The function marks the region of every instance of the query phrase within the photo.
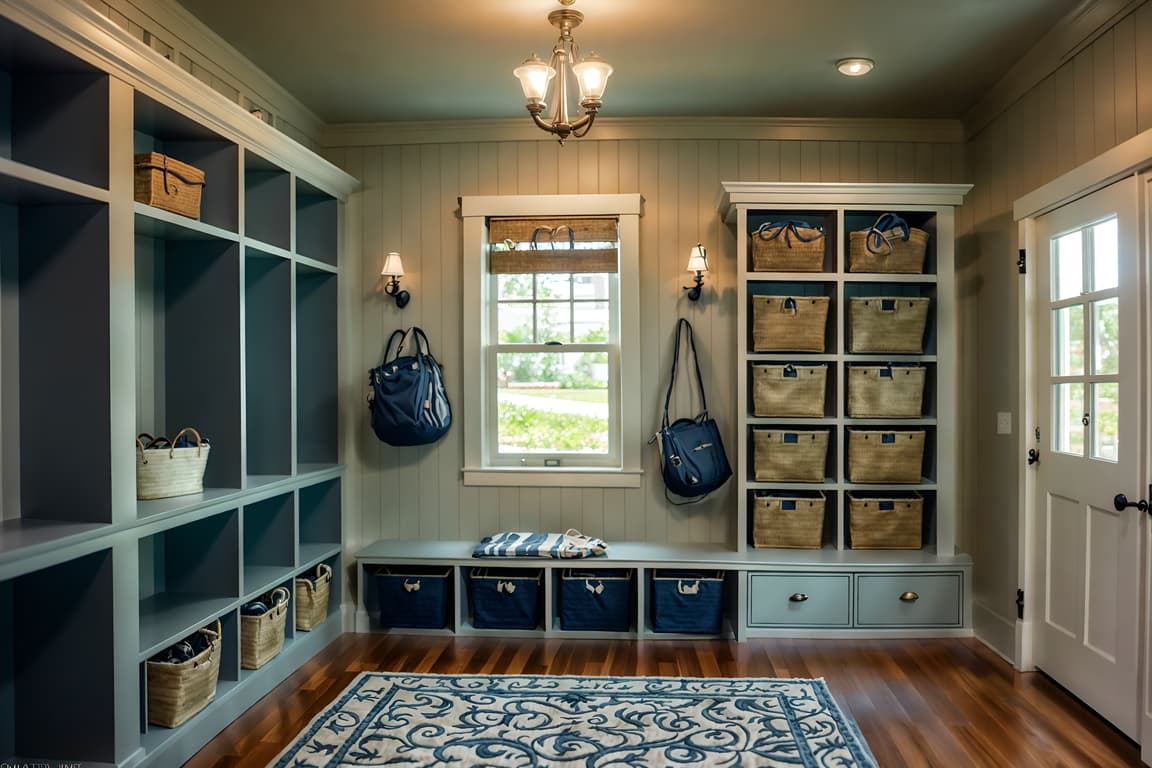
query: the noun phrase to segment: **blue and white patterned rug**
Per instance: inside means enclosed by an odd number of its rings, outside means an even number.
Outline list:
[[[875,768],[876,762],[853,720],[840,710],[822,679],[712,679],[537,676],[453,676],[363,672],[332,704],[321,713],[271,765],[281,768],[357,767],[494,766],[565,768],[681,768],[689,766],[797,766],[827,768]]]

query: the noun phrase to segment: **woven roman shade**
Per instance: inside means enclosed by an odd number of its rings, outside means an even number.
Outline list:
[[[615,217],[571,218],[489,218],[489,274],[569,273],[614,273],[618,271],[618,222]]]

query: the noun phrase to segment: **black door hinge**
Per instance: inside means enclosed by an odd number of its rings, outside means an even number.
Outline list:
[[[1018,253],[1017,266],[1018,272],[1021,274],[1026,274],[1026,249],[1019,249]]]
[[[1024,616],[1024,589],[1018,589],[1017,592],[1016,597],[1017,615],[1018,619],[1023,620]]]

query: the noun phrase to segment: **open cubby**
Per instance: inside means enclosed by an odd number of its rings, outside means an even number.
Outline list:
[[[897,499],[905,498],[918,494],[923,499],[921,526],[921,548],[933,549],[935,545],[936,491],[929,489],[921,489],[911,491],[898,485],[879,485],[875,487],[859,487],[851,491],[852,494]],[[844,509],[845,529],[844,536],[846,549],[854,549],[851,534],[851,506],[846,494],[844,500]]]
[[[850,353],[852,333],[850,311],[848,305],[851,298],[878,297],[930,298],[924,332],[922,352],[918,353],[902,353],[916,355],[935,355],[937,348],[936,320],[938,296],[937,286],[932,283],[886,282],[865,282],[849,281],[844,284],[845,306],[841,314],[844,324],[845,353],[858,354],[877,355],[881,358],[894,357],[893,353]],[[834,320],[830,311],[829,324]]]
[[[836,402],[837,382],[839,370],[835,363],[810,359],[810,353],[772,353],[773,356],[781,359],[769,361],[757,359],[748,361],[745,374],[749,383],[747,390],[747,401],[745,405],[748,420],[752,423],[782,422],[787,424],[792,420],[810,421],[816,417],[806,416],[802,417],[788,416],[755,416],[754,368],[761,365],[782,366],[792,365],[801,371],[805,366],[826,365],[823,407],[823,418],[832,419],[837,416]]]
[[[770,547],[756,547],[754,542],[755,512],[756,508],[754,500],[757,496],[777,494],[786,495],[799,494],[798,498],[823,491],[825,504],[821,532],[819,549],[836,549],[838,540],[839,494],[831,489],[818,487],[800,489],[794,483],[792,488],[782,487],[748,491],[747,506],[748,510],[746,538],[746,545],[749,550],[757,549],[764,550],[774,549]]]
[[[894,371],[899,372],[901,366],[918,366],[925,368],[923,398],[918,419],[931,421],[937,417],[937,363],[912,360],[900,363],[892,363]],[[907,423],[907,419],[887,417],[857,418],[848,416],[849,378],[848,369],[856,366],[881,367],[890,364],[885,358],[872,361],[857,360],[843,364],[839,369],[845,383],[843,390],[844,399],[843,410],[847,422],[852,425],[886,423],[896,424]]]
[[[795,489],[822,490],[821,483],[834,483],[836,476],[840,436],[835,425],[808,420],[792,420],[782,424],[775,419],[763,419],[763,423],[749,424],[746,428],[747,459],[746,476],[749,487],[754,487],[758,490],[780,487]],[[755,462],[755,431],[766,431],[774,433],[810,432],[823,431],[828,433],[827,451],[825,456],[824,479],[819,482],[787,481],[756,481]]]
[[[296,242],[295,251],[301,255],[333,266],[337,266],[338,230],[338,204],[337,199],[302,180],[297,179],[296,190]]]
[[[338,478],[300,488],[298,492],[299,524],[299,563],[304,564],[311,562],[341,546],[341,487]]]
[[[780,210],[776,211],[756,211],[748,213],[748,238],[758,237],[758,230],[762,225],[783,223],[789,221],[802,222],[813,227],[821,227],[824,232],[824,259],[821,272],[833,274],[836,270],[837,218],[835,211],[821,210]],[[749,245],[747,249],[747,261],[746,268],[749,272],[753,272],[752,249]],[[768,273],[755,273],[752,277]],[[785,237],[784,232],[776,237]]]
[[[337,406],[338,384],[337,333],[337,275],[297,264],[296,275],[296,334],[297,346],[296,369],[297,395],[297,457],[298,471],[302,471],[309,465],[335,464],[338,460],[338,411]]]
[[[116,676],[113,664],[115,639],[112,550],[106,549],[0,583],[0,623],[7,628],[0,640],[0,754],[6,762],[22,764],[33,761],[115,763]],[[66,738],[61,738],[61,723],[66,724]]]
[[[772,273],[758,273],[757,279],[746,282],[746,300],[748,304],[747,325],[745,331],[747,352],[758,356],[769,355],[774,359],[804,355],[834,354],[836,350],[836,329],[841,310],[836,299],[836,283],[816,280],[810,281],[782,281],[760,279]],[[823,352],[755,352],[754,331],[755,316],[752,306],[752,296],[775,296],[799,298],[809,296],[830,298],[825,329],[825,339]]]
[[[104,189],[108,188],[109,168],[109,80],[108,75],[5,19],[0,19],[0,157]]]
[[[289,493],[262,500],[245,506],[242,511],[243,521],[243,585],[242,594],[246,597],[272,589],[278,581],[288,578],[295,564],[296,535],[294,521],[294,496]]]
[[[936,246],[937,212],[930,211],[868,210],[869,211],[851,210],[845,212],[845,221],[844,270],[849,271],[849,234],[854,231],[867,231],[886,213],[893,213],[905,220],[909,227],[921,229],[928,233],[929,237],[925,252],[923,274],[933,274],[937,272]]]
[[[137,431],[172,437],[182,428],[192,426],[212,445],[204,477],[205,488],[241,488],[240,306],[237,298],[240,294],[239,244],[225,240],[166,240],[136,236],[137,308]]]
[[[106,204],[0,206],[0,401],[2,410],[3,518],[78,523],[112,523],[110,458],[107,445],[101,450],[84,450],[84,442],[91,437],[110,434],[110,348],[109,214]]]
[[[205,183],[201,191],[200,220],[215,227],[234,233],[239,231],[239,187],[237,183],[239,163],[239,147],[196,121],[137,91],[134,104],[135,111],[133,153],[157,152],[193,166],[204,172]]]
[[[292,265],[289,260],[245,247],[244,301],[246,432],[247,475],[292,475],[292,317]]]
[[[291,219],[288,214],[291,208],[292,178],[287,171],[247,150],[244,156],[244,236],[286,250],[291,249]]]
[[[145,658],[189,634],[228,608],[240,595],[240,549],[239,514],[237,510],[230,510],[140,538],[138,544],[140,597],[140,652]]]

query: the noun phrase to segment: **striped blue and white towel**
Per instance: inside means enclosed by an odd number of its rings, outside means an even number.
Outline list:
[[[608,545],[601,539],[584,535],[574,529],[570,529],[564,533],[502,532],[484,537],[474,550],[473,557],[529,557],[559,559],[591,557],[605,555]]]

